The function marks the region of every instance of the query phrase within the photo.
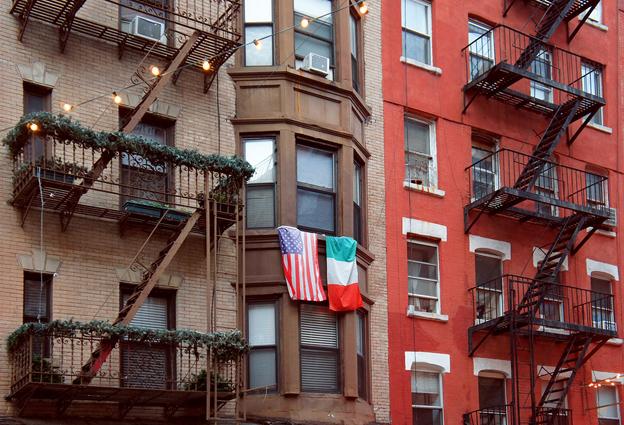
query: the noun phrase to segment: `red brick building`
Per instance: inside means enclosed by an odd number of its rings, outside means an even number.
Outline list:
[[[624,356],[619,336],[623,322],[619,271],[622,246],[617,220],[622,197],[621,132],[622,43],[622,2],[608,1],[489,1],[396,0],[384,2],[382,17],[385,140],[389,357],[392,423],[397,424],[621,424],[619,372],[624,374]]]

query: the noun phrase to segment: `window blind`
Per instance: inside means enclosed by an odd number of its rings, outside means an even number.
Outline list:
[[[338,335],[336,315],[328,310],[327,307],[322,307],[305,304],[301,304],[300,320],[301,344],[311,346],[333,348],[338,348]]]
[[[131,326],[153,329],[162,330],[168,329],[168,300],[164,297],[156,297],[150,296],[145,301],[131,322]],[[124,304],[131,294],[125,294],[123,298]]]

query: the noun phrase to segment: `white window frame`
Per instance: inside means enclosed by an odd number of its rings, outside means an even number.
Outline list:
[[[436,297],[421,295],[414,293],[409,293],[409,280],[411,276],[409,274],[409,261],[417,262],[413,260],[407,259],[408,267],[407,283],[408,295],[408,302],[410,298],[420,298],[425,299],[436,300],[436,306],[434,314],[441,314],[440,283],[441,285],[440,272],[440,255],[439,244],[430,242],[426,242],[419,239],[408,239],[406,243],[433,247],[436,249],[437,270],[436,293]],[[418,310],[416,312],[425,313],[430,313]],[[434,280],[426,278],[423,280],[432,281]],[[418,277],[414,277],[418,279],[422,279],[424,278]]]
[[[404,115],[404,131],[405,129],[405,120],[411,120],[428,126],[429,130],[429,151],[430,149],[428,171],[429,184],[422,186],[429,188],[438,188],[437,157],[436,124],[436,120],[429,120],[422,118],[409,115]],[[405,171],[404,181],[412,184],[407,175],[407,170],[408,160],[406,156],[404,159],[405,168],[404,173]],[[404,141],[404,152],[407,152],[424,157],[424,154],[417,152],[407,151],[406,139]],[[404,132],[404,139],[405,137],[405,130]]]
[[[489,33],[489,51],[491,52],[491,56],[484,55],[479,53],[472,50],[473,46],[471,42],[468,50],[469,55],[477,57],[477,58],[492,62],[492,66],[488,70],[496,64],[496,58],[495,45],[494,34],[492,31],[492,27],[477,20],[469,19],[468,26],[468,35],[470,38],[470,26],[473,26],[485,31],[486,32],[479,37],[480,38],[486,35],[485,34]],[[473,75],[472,65],[472,61],[469,61],[470,65],[469,74],[470,80],[472,80],[483,73]]]
[[[602,69],[597,67],[592,66],[584,62],[581,62],[581,80],[582,90],[587,93],[597,96],[602,97],[604,92],[603,89],[603,76]],[[599,79],[597,81],[597,85],[592,92],[590,87],[586,87],[586,81],[585,74],[590,73],[588,72],[593,72],[599,75]],[[590,124],[602,126],[604,125],[604,107],[601,107],[592,118]],[[589,77],[593,80],[593,76]]]
[[[617,420],[620,425],[621,423],[621,415],[619,401],[618,386],[603,386],[596,389],[596,397],[597,415],[599,423],[600,419]],[[615,406],[617,410],[617,417],[604,417],[600,416],[601,412],[600,411],[600,395],[599,397],[600,390],[604,390],[606,389],[613,390],[615,394],[615,400],[616,404]]]
[[[432,2],[424,0],[401,0],[401,20],[402,30],[401,35],[402,39],[401,42],[402,52],[405,56],[406,60],[429,66],[434,66],[433,55],[433,39],[432,35],[433,31],[432,22]],[[427,24],[431,34],[423,33],[420,32],[407,26],[405,9],[407,1],[410,1],[425,6],[427,9]],[[407,56],[406,41],[405,31],[412,33],[429,40],[429,55],[430,63],[422,62]]]
[[[615,328],[617,329],[617,322],[615,316],[615,299],[612,297],[611,310],[605,308],[592,306],[592,321],[594,326],[599,328],[604,329],[603,323],[601,323],[593,321],[593,314],[594,310],[598,310],[606,312],[610,312],[609,317],[607,321],[616,324]],[[613,280],[608,278],[603,275],[599,274],[591,274],[590,277],[590,290],[594,291],[591,285],[594,279],[609,283],[609,294],[613,297],[614,293],[613,289]],[[603,322],[606,320],[603,317]]]
[[[441,418],[441,425],[444,425],[444,397],[443,378],[443,371],[431,368],[431,369],[423,367],[417,367],[412,369],[410,378],[411,380],[413,375],[419,372],[437,374],[439,382],[439,390],[440,406],[435,406],[421,405],[411,404],[412,408],[412,415],[415,408],[422,409],[439,410]],[[411,393],[413,395],[413,389]]]
[[[531,80],[530,83],[530,87],[531,97],[541,100],[546,102],[553,103],[554,93],[554,88]],[[547,49],[540,49],[540,50],[537,56],[533,61],[530,68],[533,68],[533,63],[540,60],[540,57],[544,65],[548,65],[550,69],[549,73],[550,77],[549,79],[553,80],[553,52]],[[542,92],[547,92],[548,94],[547,98],[537,97],[536,94],[538,90]],[[539,74],[532,69],[531,72],[543,78],[548,78]],[[544,60],[545,57],[548,60]]]
[[[538,177],[535,183],[535,189],[538,194],[547,195],[553,199],[558,200],[559,199],[558,170],[559,165],[553,158],[544,166],[551,167],[546,171],[546,167]],[[550,189],[539,185],[539,180],[541,176],[544,171],[550,172],[550,170],[553,170],[553,176],[547,175],[549,174],[544,174],[545,178],[553,180],[552,192],[552,196],[550,196]],[[555,217],[559,217],[559,208],[554,205],[544,205],[544,207],[550,209],[550,214]],[[536,208],[540,213],[539,208],[542,204],[536,204]]]
[[[491,150],[487,149],[484,144],[473,143],[471,146],[471,158],[473,149],[477,149],[485,152],[489,152],[492,157],[493,170],[488,169],[479,167],[473,167],[472,172],[472,177],[473,181],[469,184],[474,185],[474,170],[478,169],[481,172],[492,174],[494,178],[494,192],[500,188],[500,172],[499,155],[502,155],[502,153],[496,153],[499,152],[499,142],[497,141],[492,147],[491,145]],[[477,198],[474,196],[475,194],[474,186],[471,186],[471,202],[482,198]],[[474,166],[478,162],[474,162],[470,165]]]
[[[500,315],[496,317],[504,316],[504,305],[505,307],[504,298],[504,282],[502,277],[503,275],[503,263],[504,259],[503,255],[499,255],[491,253],[480,251],[475,251],[475,274],[476,272],[476,257],[479,256],[494,258],[500,261],[501,291],[499,291],[488,288],[475,289],[477,291],[495,292],[500,294],[499,301],[499,307]],[[475,320],[476,324],[484,323],[487,319],[482,319],[476,318],[476,311],[475,313]]]
[[[586,186],[587,192],[586,200],[590,205],[605,208],[609,208],[608,176],[590,170],[586,170],[588,174],[586,174],[585,182]],[[594,199],[590,196],[590,190],[588,189],[589,185],[588,184],[587,179],[590,174],[605,178],[601,183],[603,199],[602,200]]]

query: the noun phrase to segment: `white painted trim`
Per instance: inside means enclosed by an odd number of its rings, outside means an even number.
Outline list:
[[[552,366],[538,365],[537,368],[537,375],[540,380],[544,380],[546,381],[550,380],[551,376],[551,375],[554,371],[556,367]],[[567,378],[571,376],[571,371],[563,373],[559,373],[557,376],[563,377]]]
[[[511,368],[511,362],[508,360],[503,360],[487,358],[473,357],[473,372],[475,376],[479,376],[480,373],[488,371],[491,372],[499,372],[505,375],[506,378],[511,378],[512,373]]]
[[[500,256],[504,262],[506,260],[511,260],[511,245],[509,242],[496,240],[475,235],[470,234],[469,237],[469,250],[474,253],[478,250],[482,250],[487,253],[494,253]]]
[[[431,370],[443,373],[450,373],[451,369],[450,362],[450,355],[442,353],[422,352],[405,352],[405,370],[424,370],[422,371]]]
[[[402,217],[402,234],[406,235],[409,233],[429,238],[437,239],[443,241],[447,241],[447,227],[443,225],[410,218]]]
[[[616,378],[618,374],[618,372],[609,372],[592,370],[592,382],[601,381],[607,379]],[[616,380],[623,384],[624,382],[624,376],[621,376],[619,380]],[[619,373],[620,375],[624,375],[624,373],[620,372]]]
[[[36,249],[31,249],[31,253],[27,254],[17,254],[17,263],[25,270],[30,271],[47,273],[56,275],[59,272],[62,262],[59,257],[51,256],[44,250]]]
[[[403,182],[403,187],[409,190],[420,192],[431,195],[436,197],[443,198],[445,195],[445,191],[431,186],[427,186],[416,184],[411,183],[406,181]]]
[[[442,75],[443,72],[441,68],[434,66],[409,58],[402,56],[401,55],[400,60],[400,61],[406,64],[417,67],[432,73],[435,75]]]
[[[449,318],[448,315],[427,312],[413,311],[409,311],[408,309],[407,316],[410,317],[419,318],[423,319],[436,321],[443,322],[448,322]]]
[[[591,122],[586,126],[593,128],[597,130],[608,134],[612,134],[613,133],[613,129],[610,127],[595,123]]]
[[[547,252],[542,249],[538,247],[533,247],[533,265],[536,269],[537,268],[540,261],[541,262],[545,257]],[[562,271],[568,271],[568,257],[566,257],[562,265]]]
[[[611,339],[607,340],[607,344],[611,345],[620,346],[623,344],[624,344],[624,340],[620,338],[609,338]]]
[[[619,273],[618,266],[602,262],[597,261],[587,258],[586,261],[586,269],[587,275],[591,277],[595,273],[609,276],[613,280],[619,281]]]

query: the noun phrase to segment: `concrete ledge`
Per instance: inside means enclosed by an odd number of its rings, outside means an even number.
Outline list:
[[[400,59],[401,62],[417,67],[432,73],[435,75],[442,75],[442,70],[441,68],[426,64],[412,59],[401,56]]]

